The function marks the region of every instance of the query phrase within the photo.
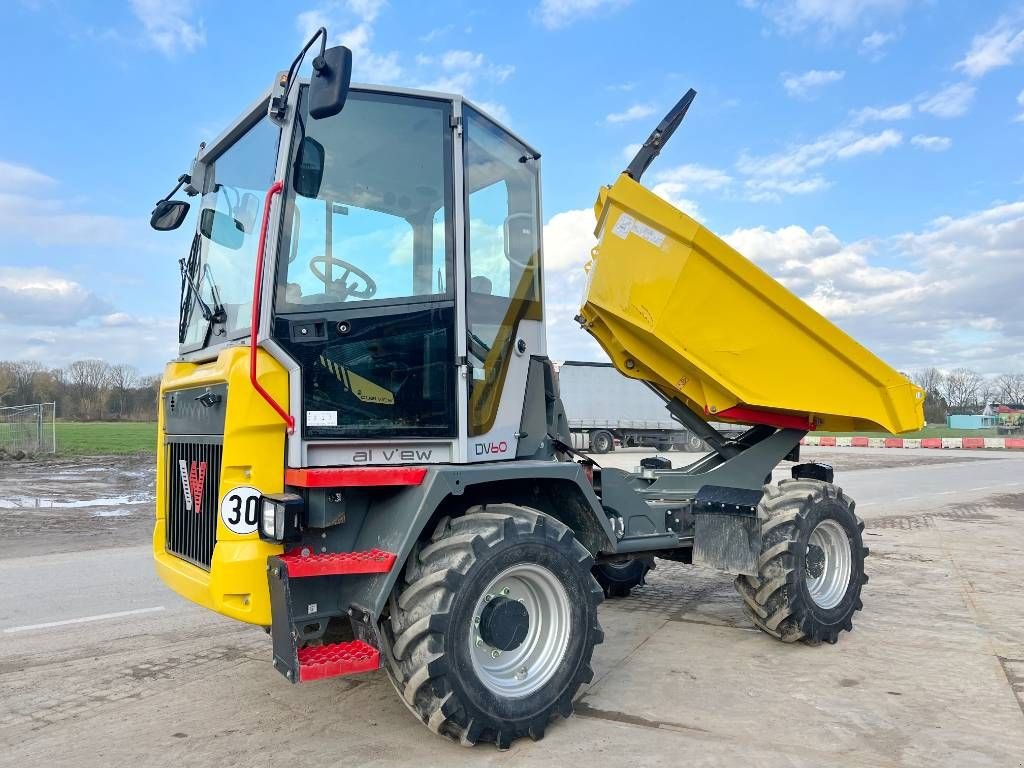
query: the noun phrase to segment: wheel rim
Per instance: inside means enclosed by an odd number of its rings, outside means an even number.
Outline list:
[[[849,586],[852,570],[852,545],[844,528],[834,520],[824,520],[813,529],[809,537],[807,552],[805,556],[806,583],[810,596],[819,607],[827,609],[835,607],[844,597]]]
[[[599,452],[604,452],[608,449],[609,445],[609,439],[605,435],[601,434],[596,437],[594,443],[594,448]]]
[[[571,607],[567,590],[551,570],[533,563],[524,563],[510,567],[496,576],[483,591],[474,608],[469,635],[470,656],[476,676],[488,690],[502,697],[519,698],[529,695],[541,687],[555,674],[565,655],[570,635]],[[525,608],[530,621],[525,636],[517,647],[503,651],[487,643],[481,635],[481,620],[489,603],[500,598],[517,601]]]

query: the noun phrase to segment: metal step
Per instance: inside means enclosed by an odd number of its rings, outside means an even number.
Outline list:
[[[287,568],[288,577],[293,578],[339,575],[388,573],[396,561],[396,554],[377,549],[356,552],[316,554],[299,548],[277,557]]]
[[[377,670],[380,665],[380,654],[378,649],[360,640],[300,648],[297,652],[299,672],[298,681],[304,682]]]

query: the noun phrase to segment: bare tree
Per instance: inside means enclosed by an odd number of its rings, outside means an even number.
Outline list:
[[[138,369],[128,364],[118,364],[110,367],[108,373],[108,380],[116,405],[116,414],[119,419],[128,416],[129,402],[129,394],[137,385],[139,378]]]
[[[74,397],[79,416],[88,419],[97,419],[103,416],[103,404],[105,391],[109,385],[109,364],[101,360],[92,359],[75,361],[68,365],[66,369],[70,390]]]
[[[13,404],[13,395],[15,388],[15,378],[11,368],[11,364],[6,362],[0,362],[0,405]]]
[[[1024,373],[1010,373],[1000,375],[994,382],[998,393],[997,398],[998,401],[1005,404],[1024,404]]]
[[[940,390],[948,405],[950,410],[962,413],[980,408],[980,400],[985,388],[986,380],[977,372],[967,368],[957,368],[952,370],[945,376]]]
[[[941,393],[941,389],[944,377],[941,371],[934,367],[918,370],[912,374],[912,381],[924,390],[926,394]]]

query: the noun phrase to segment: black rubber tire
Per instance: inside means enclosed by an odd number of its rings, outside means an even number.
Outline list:
[[[594,559],[563,523],[535,510],[506,503],[472,507],[464,516],[442,519],[430,540],[416,546],[390,598],[390,622],[383,625],[389,676],[406,705],[432,731],[465,745],[491,741],[504,750],[519,736],[541,739],[553,715],[570,716],[574,697],[580,686],[592,680],[591,660],[594,647],[605,639],[596,612],[604,594],[590,573]],[[553,572],[568,592],[572,610],[568,647],[557,671],[541,688],[521,698],[499,697],[484,686],[475,673],[469,654],[468,634],[478,598],[491,579],[510,565],[523,562],[537,562]]]
[[[863,523],[855,516],[855,503],[836,485],[808,479],[793,479],[766,486],[759,512],[763,515],[762,544],[758,576],[740,575],[735,582],[736,589],[742,597],[747,614],[758,628],[784,642],[802,640],[808,644],[835,643],[841,631],[851,631],[854,613],[862,609],[861,588],[869,580],[864,571],[864,559],[869,553],[862,540]],[[809,536],[816,526],[824,519],[833,519],[844,529],[851,546],[851,573],[844,596],[833,608],[825,609],[816,604],[808,591],[805,575]]]
[[[604,454],[614,450],[614,439],[611,433],[605,430],[599,430],[590,434],[590,442],[591,450],[595,453]]]
[[[656,450],[660,453],[668,452],[673,449],[672,443],[658,443],[656,446]]]
[[[593,575],[601,586],[605,596],[609,598],[629,596],[633,587],[645,585],[645,575],[655,567],[654,558],[650,557],[631,560],[621,564],[601,563],[594,566]]]

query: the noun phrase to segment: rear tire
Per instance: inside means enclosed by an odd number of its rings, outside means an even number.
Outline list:
[[[607,453],[614,449],[614,439],[611,433],[605,430],[600,430],[592,433],[590,443],[591,449],[594,453],[603,454]]]
[[[507,503],[474,507],[461,517],[442,520],[430,540],[417,545],[390,598],[390,624],[384,626],[389,676],[406,705],[430,730],[466,745],[490,741],[503,749],[523,735],[539,741],[553,715],[570,716],[575,692],[594,677],[590,664],[594,647],[604,640],[596,613],[603,594],[590,572],[594,560],[565,525],[537,511]]]
[[[635,559],[622,563],[601,563],[593,567],[593,574],[607,598],[622,597],[628,597],[633,587],[644,585],[646,574],[655,567],[653,556],[652,558]]]
[[[864,559],[869,553],[862,541],[863,524],[854,513],[855,503],[835,485],[813,480],[781,480],[777,486],[767,486],[759,511],[763,515],[761,551],[758,576],[741,575],[734,581],[747,613],[758,628],[784,642],[835,643],[841,631],[851,631],[853,615],[862,608],[861,587],[868,579],[864,571]]]

